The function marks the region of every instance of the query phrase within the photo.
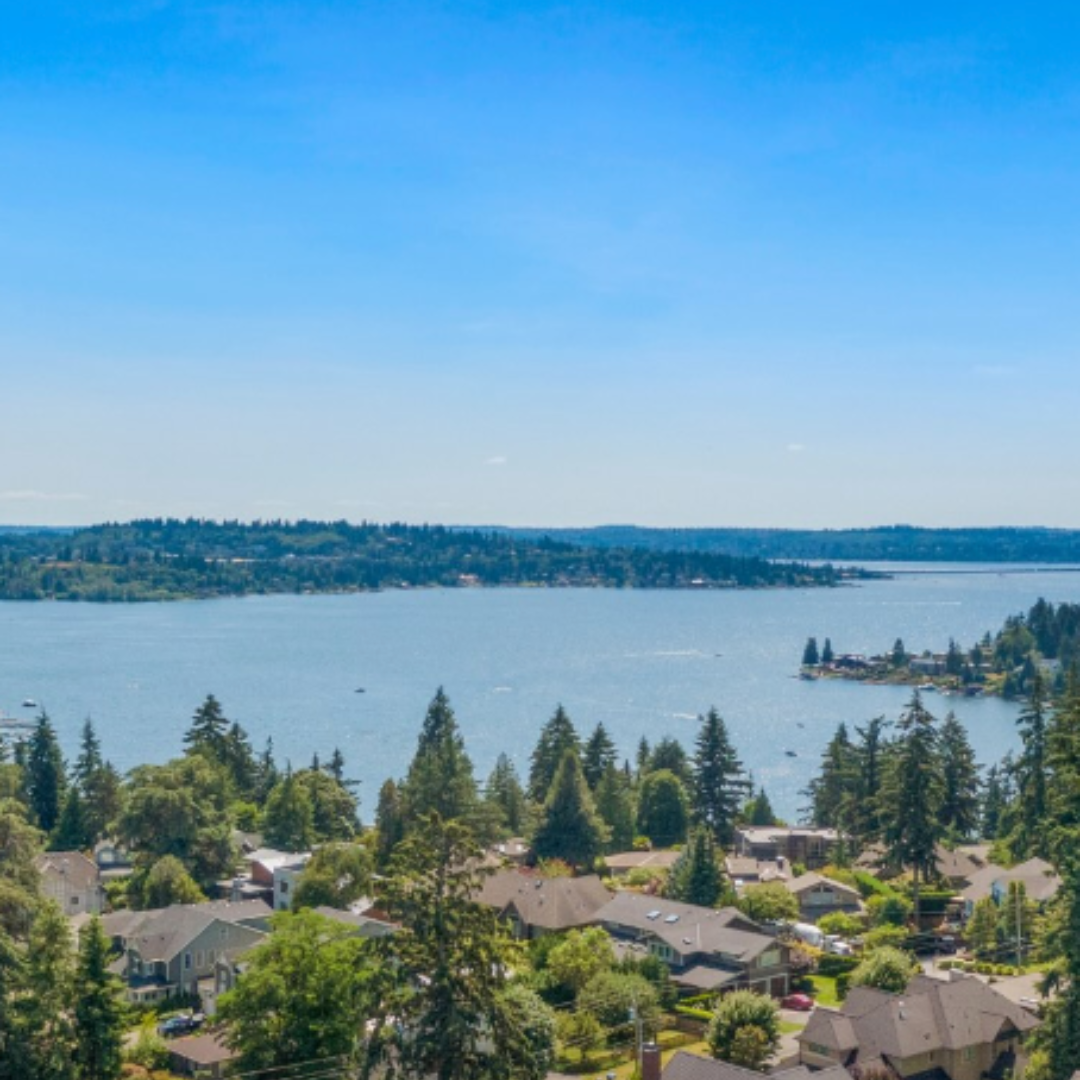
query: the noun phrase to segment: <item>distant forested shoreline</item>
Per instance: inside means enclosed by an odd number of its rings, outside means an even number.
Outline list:
[[[621,547],[670,552],[720,553],[752,558],[829,561],[1080,563],[1080,530],[1025,527],[958,528],[946,529],[898,525],[862,529],[816,530],[733,528],[648,528],[624,524],[589,528],[515,528],[500,530],[522,539],[550,538],[563,542],[592,547]]]
[[[0,533],[0,599],[123,602],[223,597],[257,594],[353,592],[393,588],[499,586],[654,588],[830,587],[848,578],[869,575],[823,567],[704,551],[660,551],[629,547],[588,547],[546,537],[527,538],[486,530],[460,530],[441,526],[304,521],[239,523],[196,520],[153,519],[68,530],[11,531]]]

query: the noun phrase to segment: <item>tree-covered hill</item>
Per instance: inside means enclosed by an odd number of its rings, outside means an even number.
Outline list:
[[[965,528],[941,529],[900,525],[860,529],[816,530],[732,528],[644,528],[625,524],[583,529],[511,529],[505,531],[527,540],[546,536],[569,543],[602,547],[630,547],[653,550],[722,553],[747,557],[850,562],[854,561],[1080,563],[1080,530],[1027,527]]]
[[[68,532],[47,531],[0,534],[0,598],[123,601],[213,597],[268,593],[334,592],[403,587],[537,585],[672,588],[715,588],[834,585],[843,576],[831,567],[816,567],[708,552],[674,552],[621,548],[588,548],[548,538],[522,539],[509,534],[431,526],[310,521],[249,523],[158,519],[100,525]]]

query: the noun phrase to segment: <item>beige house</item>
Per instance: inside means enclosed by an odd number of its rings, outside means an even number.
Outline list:
[[[679,852],[668,850],[648,850],[623,852],[605,856],[604,863],[614,876],[622,876],[634,870],[643,869],[668,872],[679,858]]]
[[[942,1080],[973,1080],[1019,1074],[1024,1063],[1023,1043],[1026,1035],[1040,1023],[1034,1016],[979,980],[956,973],[948,982],[917,975],[901,995],[863,987],[853,988],[839,1010],[815,1008],[799,1038],[800,1062],[812,1068],[828,1068],[839,1065],[864,1071],[884,1068],[900,1078],[935,1075]]]
[[[40,874],[43,893],[58,904],[65,915],[72,916],[101,913],[103,903],[103,890],[100,871],[96,863],[81,852],[48,852],[38,857],[37,866]]]
[[[815,873],[811,872],[784,883],[786,887],[798,900],[801,918],[809,922],[815,922],[825,915],[837,912],[857,914],[864,908],[858,890],[846,885]]]

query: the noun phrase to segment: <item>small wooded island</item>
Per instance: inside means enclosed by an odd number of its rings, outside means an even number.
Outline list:
[[[657,588],[740,588],[833,586],[844,580],[877,576],[860,571],[706,552],[651,551],[627,548],[590,548],[546,538],[528,540],[492,531],[453,529],[442,526],[303,521],[254,522],[157,519],[68,530],[15,531],[0,534],[0,600],[150,601],[284,593],[334,593],[392,588],[494,586]]]
[[[1009,698],[1029,697],[1038,679],[1049,693],[1061,693],[1069,671],[1080,666],[1080,604],[1053,604],[1040,597],[1028,613],[1011,616],[994,636],[988,633],[966,650],[951,639],[945,652],[910,653],[898,637],[889,651],[872,656],[836,652],[828,637],[819,650],[816,637],[809,638],[803,651],[800,678],[842,678],[874,684],[910,685],[922,690],[977,696],[988,693]]]

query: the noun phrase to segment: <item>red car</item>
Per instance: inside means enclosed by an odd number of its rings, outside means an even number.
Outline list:
[[[815,1004],[814,1000],[806,994],[800,993],[795,993],[787,996],[782,999],[781,1004],[783,1008],[799,1011],[809,1011],[813,1009]]]

